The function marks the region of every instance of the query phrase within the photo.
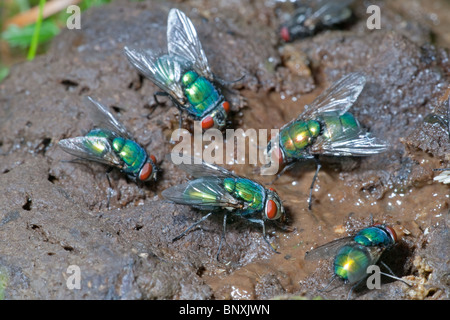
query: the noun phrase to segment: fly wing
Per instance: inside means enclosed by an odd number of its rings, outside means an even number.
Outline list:
[[[320,1],[312,15],[305,21],[305,26],[316,25],[320,21],[327,21],[331,20],[332,22],[334,16],[343,16],[343,10],[347,8],[354,0],[327,0],[325,1]],[[340,21],[342,19],[336,18],[334,20]]]
[[[436,176],[435,176],[433,180],[436,181],[440,182],[444,184],[450,184],[450,168],[446,168],[443,172]]]
[[[368,156],[378,154],[386,151],[389,145],[384,141],[375,137],[370,136],[370,134],[361,132],[360,134],[349,139],[342,137],[342,139],[335,139],[332,141],[329,140],[317,139],[315,144],[311,147],[311,153],[333,156]]]
[[[184,66],[187,62],[177,58],[166,55],[161,56],[156,54],[149,50],[126,47],[124,49],[125,54],[132,65],[141,73],[162,90],[171,96],[181,105],[185,105],[185,98],[183,89],[180,82]]]
[[[195,71],[205,77],[212,81],[213,79],[213,75],[211,71],[205,54],[202,48],[201,42],[199,41],[197,33],[191,21],[184,13],[177,9],[171,9],[169,13],[167,34],[168,48],[169,55],[177,56],[184,60],[191,62]]]
[[[214,177],[203,177],[183,184],[172,187],[163,191],[162,196],[168,200],[178,204],[190,205],[203,210],[208,210],[223,209],[227,208],[232,209],[237,209],[242,207],[242,203],[230,195],[223,186],[222,179]]]
[[[176,154],[172,154],[168,156],[172,162],[178,166],[181,169],[190,175],[196,178],[213,176],[211,177],[228,178],[226,177],[234,178],[238,178],[238,176],[224,168],[220,167],[216,165],[210,164],[200,159],[188,156],[180,156]]]
[[[350,236],[348,237],[340,238],[325,244],[314,249],[310,251],[305,254],[305,260],[327,259],[335,256],[342,246],[352,242],[354,237],[355,236]]]
[[[122,167],[122,162],[113,151],[109,142],[106,138],[96,137],[74,137],[76,138],[63,139],[58,143],[61,148],[68,153],[79,158],[94,161],[105,164],[110,166],[114,166],[120,168]],[[94,152],[93,150],[97,150],[99,152]]]
[[[347,112],[357,99],[364,87],[366,80],[365,76],[361,73],[358,72],[354,73],[350,73],[336,82],[330,87],[320,94],[306,109],[297,119],[310,119],[322,113],[326,112],[337,111],[341,115]]]
[[[124,137],[128,139],[133,139],[131,135],[127,130],[122,123],[121,123],[108,111],[107,107],[102,104],[91,97],[87,96],[85,100],[86,105],[89,106],[90,117],[97,128],[108,129],[120,136]]]

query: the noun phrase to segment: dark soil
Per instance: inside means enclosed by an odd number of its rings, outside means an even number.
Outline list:
[[[277,33],[279,23],[292,8],[275,2],[190,1],[172,3],[160,1],[119,1],[83,14],[81,30],[65,30],[54,40],[50,50],[33,61],[17,64],[0,86],[0,296],[10,299],[258,299],[322,296],[333,299],[346,299],[350,286],[341,285],[329,292],[319,292],[332,278],[332,261],[304,261],[305,251],[332,240],[349,235],[374,221],[387,223],[395,228],[400,238],[398,245],[382,257],[397,275],[412,283],[413,287],[385,278],[380,290],[354,290],[352,299],[449,299],[449,186],[433,182],[434,168],[449,167],[450,142],[448,129],[433,118],[447,116],[450,70],[448,29],[449,5],[444,1],[419,1],[409,8],[404,0],[391,4],[378,1],[382,14],[382,29],[368,31],[366,9],[362,0],[354,3],[355,20],[342,30],[324,31],[310,38],[287,44],[280,42]],[[232,128],[277,129],[302,112],[304,107],[333,82],[350,72],[361,71],[367,75],[366,87],[351,110],[367,130],[391,144],[387,153],[363,159],[325,159],[315,187],[312,212],[307,210],[307,198],[314,171],[313,164],[300,165],[285,174],[273,184],[284,201],[291,232],[268,224],[269,239],[281,254],[272,253],[262,238],[260,227],[238,219],[230,221],[219,262],[216,256],[222,229],[222,217],[219,213],[175,243],[171,240],[202,215],[200,211],[162,201],[161,190],[185,181],[188,177],[164,158],[174,146],[170,141],[172,131],[178,128],[178,112],[169,102],[157,107],[153,95],[158,88],[138,74],[123,55],[123,46],[130,45],[165,51],[167,14],[172,7],[178,7],[191,18],[197,30],[212,70],[222,79],[233,80],[245,75],[244,79],[223,92],[232,105]],[[99,164],[75,162],[57,146],[59,140],[84,134],[92,127],[83,99],[87,94],[107,105],[143,146],[160,160],[163,171],[156,183],[138,185],[116,170],[112,172],[113,196],[107,209],[108,182],[105,167]],[[270,183],[273,177],[259,176],[252,165],[235,165],[226,167],[263,183]],[[82,289],[69,289],[66,284],[71,264],[80,267]],[[185,117],[182,126],[192,129],[191,120]]]

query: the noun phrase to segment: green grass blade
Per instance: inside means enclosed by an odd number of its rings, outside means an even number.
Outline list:
[[[30,47],[28,53],[27,59],[29,60],[33,60],[36,54],[39,38],[40,31],[43,18],[43,11],[46,1],[47,0],[40,0],[39,5],[39,15],[36,23],[35,26],[34,32]]]

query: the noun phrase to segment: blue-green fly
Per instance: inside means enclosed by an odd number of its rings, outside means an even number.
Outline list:
[[[285,211],[281,200],[275,190],[271,188],[266,188],[262,185],[252,180],[237,175],[221,167],[207,163],[203,161],[185,156],[179,157],[176,155],[172,155],[172,161],[177,158],[181,160],[175,163],[181,163],[177,166],[195,178],[183,184],[172,187],[163,191],[162,196],[168,200],[178,204],[188,205],[203,211],[209,211],[209,213],[203,216],[201,219],[190,226],[181,234],[173,239],[173,242],[181,238],[190,230],[216,212],[224,211],[223,232],[217,255],[218,259],[223,239],[225,235],[226,220],[228,214],[241,217],[253,223],[259,224],[262,228],[263,238],[272,250],[276,252],[266,238],[265,223],[267,221],[283,220],[285,216]]]
[[[89,105],[90,117],[94,124],[94,128],[85,135],[73,138],[64,139],[59,142],[59,146],[66,152],[79,158],[98,162],[106,165],[111,168],[117,168],[128,176],[131,180],[144,182],[152,180],[156,180],[159,169],[156,162],[156,157],[148,154],[142,146],[138,144],[132,136],[122,124],[114,118],[104,105],[90,97],[87,97],[87,104]]]
[[[169,13],[167,32],[168,54],[161,55],[148,50],[126,47],[124,49],[126,55],[131,64],[141,73],[149,79],[163,91],[155,93],[155,101],[157,95],[168,96],[180,111],[180,127],[181,125],[181,115],[184,110],[195,120],[200,121],[203,129],[216,128],[222,129],[226,124],[227,115],[230,110],[230,104],[224,97],[215,83],[225,84],[226,82],[215,77],[212,72],[194,26],[189,18],[182,12],[176,9],[171,9]]]
[[[283,126],[277,135],[272,138],[265,151],[265,158],[266,166],[270,166],[271,162],[275,161],[286,167],[277,175],[279,176],[298,162],[315,159],[317,167],[310,189],[308,203],[311,210],[312,198],[312,192],[316,178],[321,167],[319,156],[355,156],[360,157],[378,154],[387,150],[387,143],[372,136],[362,128],[359,122],[348,110],[354,104],[365,85],[366,79],[362,73],[350,73],[336,82],[330,87],[319,95],[310,105],[305,107],[305,111],[296,118]]]
[[[392,248],[397,242],[397,234],[393,228],[385,224],[373,224],[372,226],[362,229],[355,235],[350,236],[338,239],[316,248],[306,254],[304,259],[309,260],[334,258],[333,269],[334,273],[332,281],[323,290],[332,283],[334,279],[339,278],[345,282],[354,285],[349,293],[349,298],[354,288],[363,280],[368,276],[367,269],[369,266],[377,264],[383,252]],[[386,269],[391,273],[389,274],[380,271],[380,274],[399,280],[409,285],[403,279],[396,277],[387,265],[381,262]]]
[[[309,37],[324,29],[331,29],[350,20],[352,13],[351,9],[349,7],[354,0],[318,0],[314,1],[298,1],[296,9],[288,21],[281,26],[280,31],[280,36],[284,41],[289,42],[299,39]]]

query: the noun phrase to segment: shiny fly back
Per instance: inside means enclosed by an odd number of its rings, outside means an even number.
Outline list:
[[[167,95],[181,111],[185,111],[195,120],[201,121],[204,130],[214,127],[220,129],[225,126],[230,106],[214,83],[214,76],[210,69],[206,56],[203,50],[196,31],[190,19],[182,12],[176,9],[171,9],[169,13],[167,34],[168,48],[168,54],[162,56],[146,50],[124,47],[125,53],[131,64],[163,91],[156,94]]]
[[[60,140],[59,146],[65,151],[79,158],[94,161],[114,167],[127,174],[131,179],[143,181],[156,180],[156,176],[159,169],[156,164],[156,158],[152,155],[148,156],[147,152],[137,143],[134,140],[123,125],[115,119],[113,115],[101,104],[88,96],[88,99],[91,113],[90,115],[95,124],[95,128],[90,131],[84,136]]]
[[[316,98],[310,105],[305,107],[305,111],[280,129],[279,134],[272,138],[265,151],[266,167],[270,167],[272,162],[277,162],[288,167],[297,161],[313,159],[318,163],[311,190],[320,167],[319,155],[332,156],[368,156],[377,154],[387,150],[387,143],[371,136],[368,132],[364,131],[358,121],[348,110],[354,104],[365,85],[365,76],[360,73],[351,73],[336,82]],[[311,209],[311,192],[310,190],[309,207]]]
[[[272,189],[266,189],[260,184],[252,180],[238,176],[225,169],[202,161],[201,164],[195,164],[194,159],[188,157],[184,157],[179,167],[195,178],[183,184],[172,187],[163,191],[162,194],[164,198],[178,204],[190,205],[201,210],[214,212],[223,211],[226,219],[227,214],[231,214],[242,217],[252,222],[262,225],[264,238],[268,244],[265,234],[265,221],[270,220],[277,220],[283,217],[285,214],[284,208],[278,194]],[[175,239],[180,239],[190,228],[188,228],[183,234]]]
[[[319,0],[314,2],[304,3],[300,3],[298,7],[292,15],[289,21],[281,26],[280,31],[280,36],[284,41],[289,42],[314,35],[319,31],[323,29],[329,29],[347,21],[351,18],[352,13],[349,5],[355,0]]]
[[[339,156],[368,156],[386,151],[387,147],[386,142],[376,139],[362,129],[356,118],[348,111],[357,99],[365,84],[365,76],[360,73],[351,73],[339,80],[315,99],[310,105],[305,107],[305,111],[296,118],[282,127],[278,135],[274,137],[265,154],[269,163],[274,152],[280,155],[282,164],[310,158],[316,155]],[[273,150],[272,146],[277,145],[274,140],[278,142],[279,150]]]
[[[334,258],[334,275],[348,283],[356,283],[366,277],[368,267],[377,263],[382,253],[387,249],[391,248],[397,242],[397,236],[394,229],[384,224],[375,224],[375,225],[362,229],[355,235],[335,240],[316,248],[311,251],[306,253],[305,258],[307,260]]]

